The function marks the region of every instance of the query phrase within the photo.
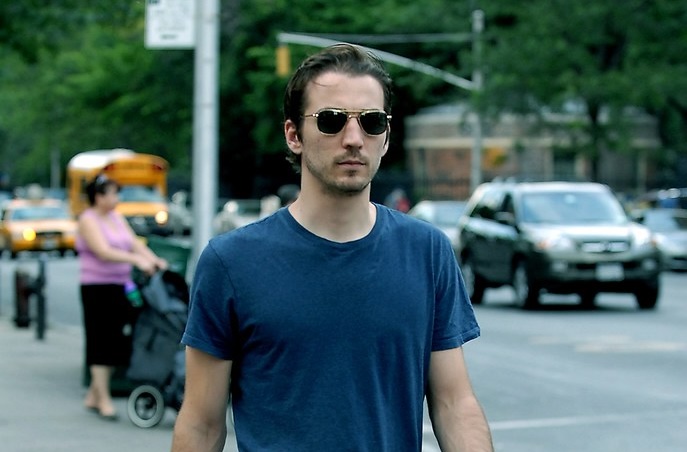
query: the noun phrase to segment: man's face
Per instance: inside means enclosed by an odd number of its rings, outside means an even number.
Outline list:
[[[382,157],[388,149],[388,130],[378,135],[371,135],[364,132],[355,114],[347,120],[342,130],[334,134],[323,134],[318,128],[316,117],[308,116],[327,108],[356,111],[367,110],[384,110],[384,100],[383,89],[377,80],[370,76],[354,76],[332,72],[327,72],[310,82],[307,88],[303,123],[300,132],[300,139],[296,134],[296,125],[288,120],[285,126],[287,142],[293,153],[301,154],[303,183],[306,187],[309,182],[317,186],[327,194],[353,196],[369,189],[369,185],[378,170]]]

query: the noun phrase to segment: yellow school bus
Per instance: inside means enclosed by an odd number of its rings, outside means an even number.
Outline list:
[[[72,157],[67,166],[67,191],[71,213],[76,217],[89,206],[85,189],[86,185],[101,173],[118,183],[120,187],[119,200],[116,210],[124,215],[136,233],[141,236],[156,234],[167,235],[169,231],[168,222],[167,184],[168,162],[159,156],[135,152],[127,149],[110,149],[81,152]]]

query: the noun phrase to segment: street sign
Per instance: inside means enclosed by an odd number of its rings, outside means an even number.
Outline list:
[[[195,34],[196,0],[146,0],[146,10],[145,47],[153,49],[192,49],[195,44]]]

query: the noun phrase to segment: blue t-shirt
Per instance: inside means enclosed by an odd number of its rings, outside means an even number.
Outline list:
[[[182,343],[217,357],[233,361],[231,390],[236,435],[240,451],[420,451],[422,442],[423,404],[427,384],[430,352],[459,347],[480,334],[448,237],[435,227],[377,204],[377,220],[371,232],[362,239],[341,244],[315,236],[300,225],[285,208],[258,222],[212,239],[201,255],[192,284],[189,319]]]

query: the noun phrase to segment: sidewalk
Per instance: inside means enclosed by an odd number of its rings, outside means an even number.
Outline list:
[[[83,337],[81,328],[71,326],[49,324],[43,341],[36,339],[35,324],[27,329],[17,329],[7,311],[0,314],[0,450],[7,452],[139,452],[169,451],[176,412],[168,408],[164,418],[158,426],[148,429],[142,429],[132,424],[126,413],[126,398],[116,398],[115,403],[120,416],[118,422],[106,421],[83,408],[82,401],[86,390],[82,384],[83,362]],[[235,451],[235,443],[230,431],[225,451]]]

